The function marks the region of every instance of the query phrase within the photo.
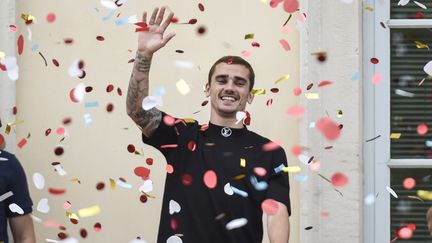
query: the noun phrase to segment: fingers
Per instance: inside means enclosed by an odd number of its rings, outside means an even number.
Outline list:
[[[142,22],[146,23],[147,13],[146,11],[143,13]]]
[[[171,22],[172,17],[173,19],[174,13],[171,12],[168,16],[167,18],[161,26],[163,32],[164,31],[165,31],[168,26]]]
[[[150,19],[149,24],[152,25],[155,23],[156,16],[158,12],[158,8],[156,7],[153,11],[152,15]]]
[[[163,19],[164,14],[165,10],[165,6],[164,8],[163,6],[159,12],[159,14],[155,23],[156,25],[160,25]]]

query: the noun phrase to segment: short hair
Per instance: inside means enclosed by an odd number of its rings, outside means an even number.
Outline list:
[[[220,63],[224,62],[228,64],[236,64],[245,66],[249,71],[249,77],[250,83],[249,90],[250,92],[253,88],[254,84],[255,74],[253,69],[249,62],[238,56],[224,56],[216,61],[211,68],[208,75],[208,83],[210,87],[210,85],[212,76],[215,70],[216,66]]]

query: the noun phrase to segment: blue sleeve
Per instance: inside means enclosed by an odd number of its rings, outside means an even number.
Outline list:
[[[287,166],[287,160],[285,152],[282,148],[273,151],[272,165],[272,169],[269,174],[268,182],[269,186],[267,192],[266,198],[274,199],[275,200],[286,205],[289,215],[291,215],[290,196],[289,197],[290,189],[289,180],[287,172],[281,171],[277,169],[280,165]]]
[[[7,199],[6,198],[6,202],[7,208],[10,204],[14,203],[23,209],[25,215],[26,214],[31,213],[33,204],[29,193],[28,186],[25,173],[23,168],[20,163],[14,155],[6,162],[10,164],[10,170],[11,174],[9,178],[10,182],[9,185],[10,191],[12,191],[13,195]],[[11,212],[8,208],[7,211],[7,217],[12,217],[21,216],[20,214]]]

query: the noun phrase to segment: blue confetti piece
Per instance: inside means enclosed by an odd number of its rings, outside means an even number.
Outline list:
[[[34,52],[39,48],[39,44],[33,44],[31,48],[31,51]]]
[[[294,175],[294,180],[301,182],[303,182],[307,180],[308,178],[308,176],[304,175],[296,175],[295,177]]]
[[[86,108],[93,107],[98,107],[99,105],[97,101],[93,102],[85,102],[85,106]]]
[[[107,21],[108,20],[114,16],[114,12],[112,10],[111,12],[107,14],[107,15],[102,18],[103,21]]]
[[[242,190],[236,188],[231,185],[231,187],[234,193],[239,195],[243,197],[248,197],[248,193]]]
[[[257,191],[262,191],[267,189],[268,187],[268,183],[264,181],[260,182],[258,182],[257,178],[255,176],[251,176],[250,179],[251,183]]]
[[[355,73],[351,78],[352,81],[354,81],[358,80],[360,76],[360,72],[359,71]]]
[[[279,172],[283,171],[284,167],[285,168],[284,164],[279,165],[278,167],[274,168],[275,173],[279,173]]]
[[[119,26],[126,24],[129,22],[129,16],[124,16],[126,17],[123,17],[115,21],[115,24]]]
[[[84,115],[84,121],[87,126],[91,124],[92,122],[92,118],[90,114],[88,113]]]
[[[120,180],[117,180],[116,183],[116,185],[124,188],[131,189],[132,187],[133,186]]]
[[[165,95],[165,89],[162,85],[161,87],[159,87],[154,91],[154,95],[158,96],[162,97],[161,96]]]

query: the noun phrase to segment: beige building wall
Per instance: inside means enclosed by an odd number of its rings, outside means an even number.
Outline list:
[[[165,160],[156,150],[142,144],[139,131],[126,114],[125,107],[126,92],[132,66],[128,61],[133,58],[137,40],[133,24],[119,26],[114,22],[125,16],[141,15],[144,10],[151,11],[155,6],[168,5],[183,24],[193,18],[199,20],[196,25],[172,24],[167,32],[176,32],[177,36],[162,50],[155,54],[151,71],[151,92],[161,85],[166,89],[163,110],[177,117],[192,117],[205,124],[209,118],[209,105],[201,107],[205,97],[202,90],[211,64],[221,56],[229,54],[240,55],[244,51],[250,51],[248,59],[254,67],[257,75],[256,88],[266,89],[266,95],[258,95],[248,109],[252,115],[251,129],[273,140],[281,140],[287,153],[290,165],[299,165],[297,159],[290,154],[291,147],[298,144],[298,119],[287,115],[286,110],[298,102],[292,91],[299,83],[299,33],[296,29],[297,12],[288,24],[290,32],[286,34],[281,28],[289,16],[280,6],[274,10],[263,1],[238,0],[202,1],[206,11],[202,12],[198,9],[198,2],[172,1],[128,1],[110,15],[111,10],[102,6],[101,1],[40,1],[17,2],[17,15],[18,33],[24,36],[24,53],[19,59],[20,77],[16,84],[18,117],[25,122],[16,127],[16,143],[26,137],[27,145],[15,149],[26,170],[35,207],[34,215],[42,222],[36,222],[37,242],[44,242],[48,239],[57,239],[57,233],[64,232],[84,242],[128,242],[138,236],[150,243],[156,241],[165,175]],[[291,177],[292,214],[291,219],[291,242],[299,242],[300,227],[299,222],[299,184]],[[145,166],[151,169],[154,190],[146,203],[141,203],[139,188],[143,181],[133,173],[136,166]],[[80,218],[78,224],[72,224],[66,215],[66,211],[78,214],[78,210],[97,205],[101,208],[100,214]],[[68,93],[80,83],[93,88],[80,103],[72,103]],[[84,60],[85,79],[70,77],[68,70],[76,60]],[[38,171],[45,179],[45,186],[43,190],[36,189],[32,181],[32,175]],[[186,95],[179,94],[175,83],[182,78],[190,85],[191,91]],[[110,179],[117,180],[122,177],[133,187],[110,189]],[[47,198],[50,209],[49,213],[41,213],[35,209],[41,198]],[[26,26],[19,17],[22,13],[27,13],[37,17],[34,24]],[[61,177],[51,163],[59,161],[67,174]],[[291,51],[285,51],[278,41],[283,38],[291,44]],[[67,190],[63,195],[53,195],[48,192],[49,188]],[[127,151],[128,144],[134,144],[140,154],[132,154]],[[48,23],[45,17],[51,12],[56,14],[56,22]],[[53,152],[58,145],[64,149],[64,155],[58,156]],[[102,224],[102,231],[97,233],[92,229],[95,223]],[[65,226],[66,230],[48,226],[49,222]],[[205,35],[197,35],[198,26],[205,26]],[[56,130],[63,126],[67,132],[63,135],[57,135]],[[81,228],[87,230],[88,236],[83,240],[80,235]],[[149,157],[154,159],[154,165],[148,166],[144,160]],[[288,74],[291,78],[275,84],[276,80]],[[85,107],[86,102],[97,102],[98,107]],[[105,183],[105,188],[99,191],[95,188],[99,182]],[[106,88],[111,83],[115,88],[113,92],[107,93]],[[244,35],[254,33],[254,39],[245,40]],[[112,112],[105,111],[108,104],[112,104],[114,108]],[[91,116],[91,124],[85,124],[85,116]],[[63,42],[68,38],[73,39],[73,44],[68,45]],[[253,40],[262,46],[257,48],[250,45]],[[68,210],[62,208],[67,201],[72,207]],[[278,93],[269,92],[271,88],[280,88]],[[59,68],[53,65],[52,58],[59,62]],[[265,105],[268,99],[274,99],[271,106]],[[103,36],[105,41],[97,41],[96,36]],[[122,90],[122,97],[116,93],[118,87]],[[66,125],[62,124],[66,118],[72,121]],[[45,134],[48,129],[53,130],[49,135]]]

